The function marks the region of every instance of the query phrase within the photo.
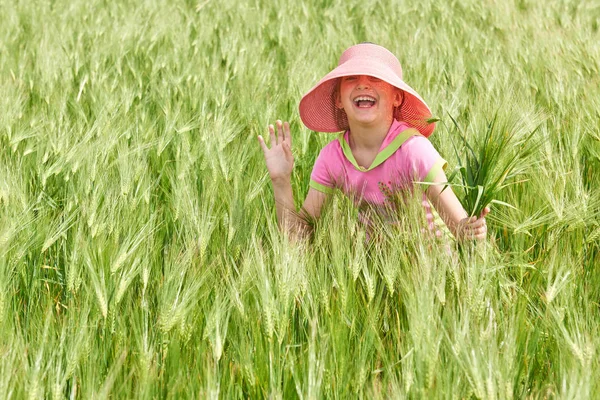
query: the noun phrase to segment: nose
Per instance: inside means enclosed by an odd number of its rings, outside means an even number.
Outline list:
[[[363,75],[359,77],[357,87],[358,89],[362,89],[370,87],[370,82],[367,76]]]

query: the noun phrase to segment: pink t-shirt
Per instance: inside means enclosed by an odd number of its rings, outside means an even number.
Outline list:
[[[348,140],[349,130],[342,134],[322,149],[314,165],[311,175],[310,187],[325,193],[332,193],[334,189],[338,189],[355,200],[359,206],[384,206],[390,195],[400,189],[410,190],[415,182],[433,182],[435,177],[447,164],[430,142],[415,129],[410,127],[405,123],[394,120],[373,163],[367,168],[358,165],[351,151]],[[433,229],[433,217],[429,203],[424,196],[423,203],[426,210],[428,225]]]

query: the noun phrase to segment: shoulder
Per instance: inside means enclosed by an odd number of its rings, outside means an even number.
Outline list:
[[[342,151],[341,145],[339,141],[339,135],[322,148],[319,154],[318,158],[333,159],[337,158],[343,154]]]
[[[397,153],[397,164],[403,171],[407,171],[416,176],[419,181],[432,181],[432,176],[436,176],[438,172],[446,167],[446,162],[427,138],[419,134],[408,139],[401,147]]]
[[[337,135],[334,139],[329,142],[323,147],[322,151],[333,151],[337,150],[342,148],[341,147],[340,140],[344,140],[342,136],[341,135]]]
[[[412,136],[406,140],[402,147],[405,147],[405,149],[431,149],[435,150],[434,146],[430,143],[429,139],[419,134]]]
[[[423,158],[432,158],[436,159],[440,157],[438,152],[429,140],[425,137],[421,135],[416,135],[407,139],[402,145],[397,153],[400,158],[411,160]]]
[[[343,155],[340,143],[337,138],[336,138],[323,147],[314,163],[311,175],[311,184],[313,188],[323,192],[327,192],[330,189],[335,186],[338,179],[343,172]]]

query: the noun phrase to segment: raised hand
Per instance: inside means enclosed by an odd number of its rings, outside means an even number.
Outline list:
[[[284,180],[290,181],[294,163],[294,158],[291,151],[291,144],[292,144],[290,132],[289,123],[276,120],[277,134],[273,125],[269,125],[270,145],[270,150],[265,143],[263,138],[259,134],[258,140],[263,151],[267,167],[270,177],[273,182]]]

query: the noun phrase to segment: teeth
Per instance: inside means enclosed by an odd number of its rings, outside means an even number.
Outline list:
[[[355,97],[354,102],[365,101],[369,101],[374,102],[375,100],[374,98],[367,96],[360,96],[356,98]]]

